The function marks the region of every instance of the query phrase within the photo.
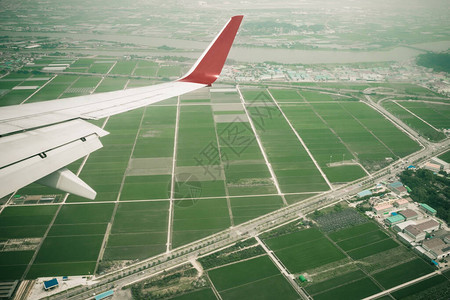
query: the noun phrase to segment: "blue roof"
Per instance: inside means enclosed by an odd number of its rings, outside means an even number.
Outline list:
[[[44,288],[47,289],[57,286],[58,286],[58,282],[56,278],[53,278],[53,279],[46,281],[44,281]]]
[[[411,165],[407,167],[407,169],[411,169],[416,167],[413,165]]]
[[[394,182],[390,184],[389,185],[394,188],[398,188],[403,186],[403,184],[399,181],[395,182]]]
[[[110,290],[108,291],[107,291],[96,296],[95,295],[95,300],[100,300],[110,296],[114,294],[114,290]]]
[[[372,195],[372,192],[369,190],[365,190],[357,194],[359,197],[363,197],[365,196]]]

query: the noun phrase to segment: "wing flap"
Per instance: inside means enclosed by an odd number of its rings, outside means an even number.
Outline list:
[[[88,122],[81,120],[73,120],[51,126],[28,131],[10,136],[6,136],[0,139],[0,153],[3,153],[0,157],[0,169],[10,165],[40,154],[43,155],[48,151],[66,144],[85,138],[90,135],[94,134],[101,138],[109,133],[102,129]],[[33,144],[33,148],[28,146]]]
[[[50,150],[45,152],[45,155],[36,155],[7,166],[1,169],[0,170],[0,196],[2,197],[19,189],[22,187],[34,182],[43,177],[53,173],[58,170],[75,161],[102,147],[100,140],[96,134],[93,134],[86,137],[84,142],[80,139]]]

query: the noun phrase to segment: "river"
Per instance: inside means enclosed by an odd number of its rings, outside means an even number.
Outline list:
[[[403,61],[414,57],[426,51],[442,51],[450,48],[450,41],[442,41],[423,44],[410,45],[413,48],[401,46],[388,50],[366,51],[324,50],[304,50],[284,49],[262,48],[251,48],[234,46],[230,53],[229,58],[242,62],[256,63],[267,61],[271,61],[280,63],[293,64],[350,63],[365,62]],[[169,51],[137,49],[117,49],[109,52],[97,49],[95,50],[68,50],[75,52],[108,55],[117,55],[134,54],[154,56],[170,55],[175,56],[184,56],[192,58],[197,58],[209,43],[195,41],[176,39],[147,37],[127,35],[93,34],[49,32],[20,32],[0,31],[0,35],[7,36],[28,36],[33,37],[44,36],[64,39],[68,37],[72,40],[90,40],[111,41],[125,43],[130,43],[153,48],[165,45],[171,47],[184,50],[182,51]],[[31,51],[36,51],[36,48]]]

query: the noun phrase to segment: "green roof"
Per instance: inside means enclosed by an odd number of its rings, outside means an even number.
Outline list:
[[[391,223],[395,223],[397,222],[404,221],[405,219],[405,217],[399,214],[397,215],[395,215],[387,218],[386,220]]]
[[[420,203],[420,206],[427,210],[428,211],[432,213],[436,213],[436,210],[428,205],[424,203]]]

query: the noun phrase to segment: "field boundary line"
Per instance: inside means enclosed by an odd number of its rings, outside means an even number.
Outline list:
[[[367,243],[362,246],[355,248],[347,250],[343,250],[347,252],[352,252],[352,251],[360,249],[372,245],[385,241],[389,239],[392,239],[392,237],[388,235],[386,238],[370,243]],[[379,251],[378,253],[380,253]]]
[[[38,89],[25,99],[18,105],[20,105],[24,104],[27,101],[42,89],[55,78],[59,75],[54,75],[54,76]]]
[[[210,284],[212,290],[215,296],[218,300],[222,300],[222,298],[215,286],[210,278],[208,273],[206,271],[205,274],[206,272],[206,277],[208,281]]]
[[[216,138],[217,147],[219,155],[220,165],[222,169],[224,179],[223,181],[224,183],[225,197],[227,201],[227,204],[230,222],[231,227],[234,227],[234,221],[230,197],[228,189],[226,176],[224,163],[222,159],[222,153],[221,148],[220,141],[217,128],[217,124],[214,117],[214,112],[212,108],[212,106],[210,106],[211,111],[211,115],[213,120],[214,127]],[[208,98],[211,98],[211,94],[210,97]]]
[[[421,121],[429,126],[435,130],[439,132],[441,132],[441,131],[417,115],[410,110],[399,103],[398,102],[397,100],[390,100],[393,102],[404,110],[406,111]]]
[[[355,152],[352,150],[348,144],[344,142],[341,136],[337,134],[337,133],[329,124],[316,110],[313,104],[314,103],[319,103],[317,102],[306,102],[309,107],[311,108],[314,113],[328,128],[344,146],[348,151],[349,153],[353,155],[354,159],[357,160],[357,156]],[[365,173],[370,177],[372,176],[361,163],[357,161],[355,164],[360,166]],[[329,103],[335,103],[339,101],[334,101],[336,102],[326,102]],[[345,101],[342,102],[346,103]]]
[[[325,238],[327,239],[340,251],[351,261],[349,262],[355,262],[359,270],[365,274],[367,278],[368,278],[378,287],[382,290],[385,290],[385,288],[367,271],[357,264],[358,260],[357,259],[353,259],[348,253],[348,252],[343,249],[335,242],[327,235],[329,234],[324,234]]]
[[[259,244],[267,254],[272,262],[280,272],[281,274],[289,283],[299,296],[303,299],[310,299],[311,297],[296,283],[294,279],[294,275],[292,275],[283,263],[279,259],[274,252],[275,251],[270,250],[265,244],[259,237],[260,236],[255,236],[255,238]]]
[[[400,158],[397,154],[380,139],[376,134],[365,125],[362,122],[359,118],[358,118],[346,108],[340,104],[339,104],[342,108],[344,110],[356,121],[370,134],[384,146],[388,151],[392,153],[395,157]]]
[[[263,253],[265,254],[261,254],[247,258],[243,259],[233,262],[228,263],[218,266],[217,266],[204,270],[209,272],[210,271],[221,268],[227,266],[233,265],[237,263],[243,262],[257,258],[264,256],[268,256],[267,253]],[[254,247],[256,247],[255,245]]]
[[[278,180],[265,152],[265,151],[260,138],[257,132],[253,122],[245,104],[245,100],[239,87],[237,84],[236,89],[239,94],[241,102],[250,125],[252,129],[259,147],[262,154],[264,158],[266,165],[268,168],[272,178],[274,184],[277,190],[278,195],[282,197],[284,205],[288,206],[287,202],[281,190],[279,185]]]
[[[170,252],[172,245],[172,240],[173,236],[172,232],[173,228],[174,210],[174,194],[176,171],[177,150],[179,130],[179,122],[181,110],[181,100],[179,95],[177,98],[177,103],[176,108],[177,106],[175,121],[174,144],[173,152],[171,182],[171,186],[169,202],[169,210],[168,221],[167,234],[166,249],[166,253]]]
[[[437,270],[435,271],[427,274],[409,281],[396,286],[382,291],[378,293],[362,299],[364,300],[368,300],[375,299],[386,294],[388,294],[392,292],[403,288],[424,280],[425,279],[436,276],[440,271],[441,270]]]
[[[276,273],[278,274],[275,274],[262,278],[249,282],[243,284],[237,285],[220,291],[223,292],[231,290],[245,286],[247,286],[254,283],[262,281],[267,279],[272,278],[279,276],[284,276],[280,273]]]
[[[274,102],[278,109],[281,113],[293,132],[296,136],[314,164],[331,190],[335,190],[331,184],[326,175],[323,171],[307,146],[301,137],[295,129],[290,121],[285,114],[276,100],[271,93],[269,89],[266,89],[266,90]]]

